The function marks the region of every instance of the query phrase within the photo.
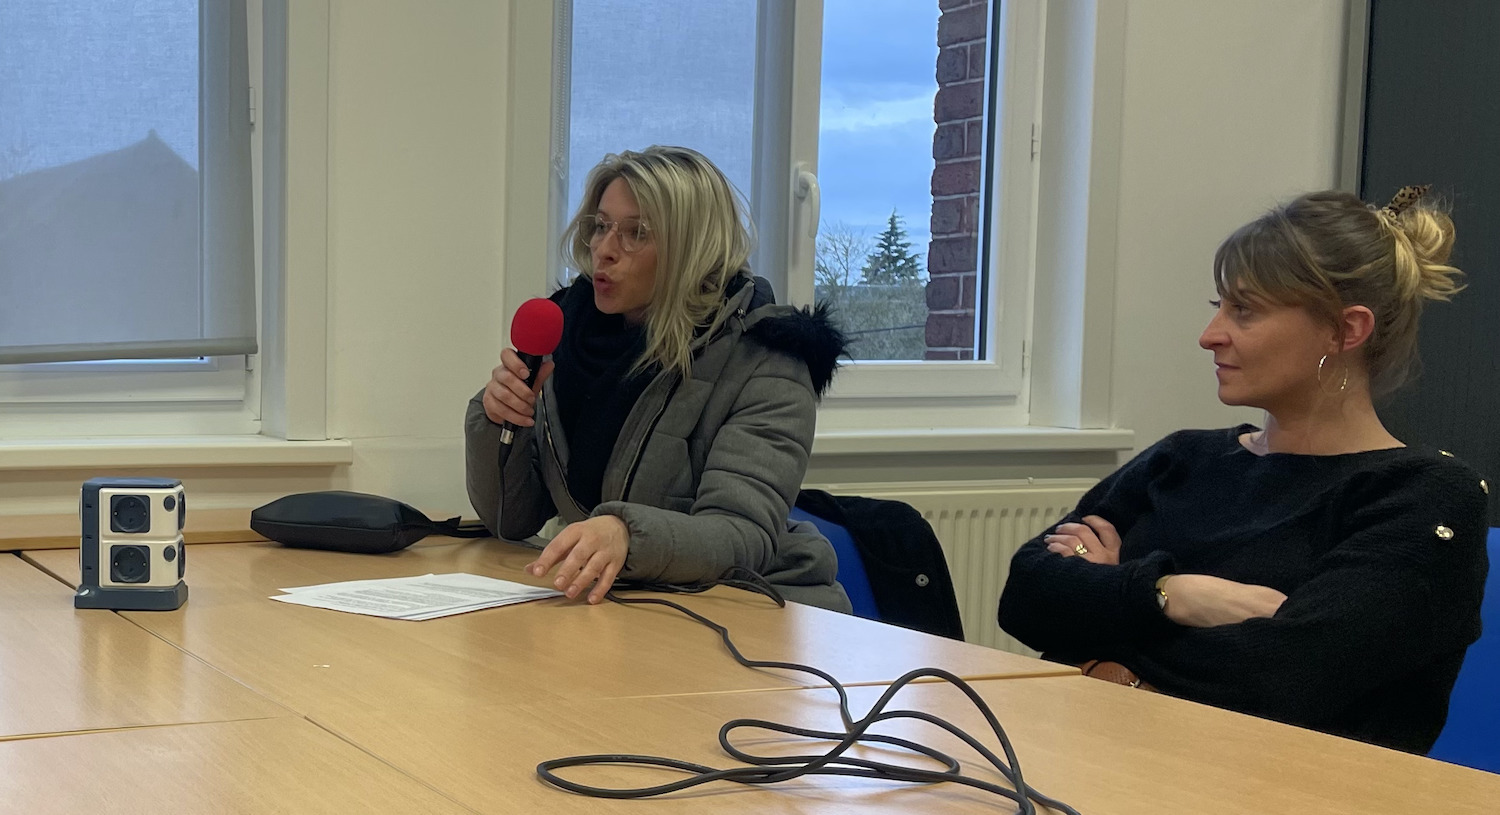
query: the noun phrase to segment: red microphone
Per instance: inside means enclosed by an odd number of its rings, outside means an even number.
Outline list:
[[[529,372],[525,382],[528,388],[533,387],[545,356],[552,353],[560,342],[563,328],[563,313],[557,304],[546,298],[533,298],[520,305],[511,322],[510,333],[511,343]],[[502,445],[512,444],[515,428],[509,421],[502,425],[500,441]]]

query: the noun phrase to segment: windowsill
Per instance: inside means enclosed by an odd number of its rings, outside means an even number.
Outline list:
[[[79,469],[90,468],[312,466],[349,465],[353,460],[352,444],[348,440],[290,441],[258,436],[92,438],[0,441],[0,471]],[[1080,429],[1030,426],[1003,428],[959,428],[830,430],[817,433],[812,455],[873,455],[974,452],[1124,451],[1134,448],[1134,431],[1127,429]]]
[[[200,436],[196,437],[157,437],[0,440],[0,471],[77,469],[94,468],[297,466],[326,466],[347,465],[353,462],[353,446],[348,440],[290,441],[260,436]]]
[[[1033,426],[1003,428],[944,428],[873,430],[844,430],[817,432],[811,455],[887,455],[895,453],[1014,452],[1085,451],[1122,451],[1134,448],[1134,431],[1127,429],[1080,429]]]

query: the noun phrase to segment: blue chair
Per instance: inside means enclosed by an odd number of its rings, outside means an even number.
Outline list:
[[[1451,697],[1447,724],[1429,754],[1432,758],[1500,774],[1500,696],[1495,689],[1500,688],[1500,528],[1491,528],[1488,539],[1490,570],[1481,612],[1483,631],[1480,639],[1469,648]]]
[[[838,564],[837,579],[844,588],[851,602],[855,616],[880,621],[880,616],[862,558],[850,534],[844,527],[794,507],[790,513],[790,519],[811,522],[830,540],[836,552]]]

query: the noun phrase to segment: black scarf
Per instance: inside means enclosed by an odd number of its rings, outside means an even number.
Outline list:
[[[645,326],[628,326],[622,315],[603,314],[595,307],[592,286],[588,279],[581,277],[563,293],[560,305],[564,314],[564,333],[553,355],[555,366],[553,385],[561,427],[568,440],[569,458],[566,474],[568,490],[583,508],[590,511],[601,501],[602,479],[613,449],[625,421],[643,391],[660,369],[657,364],[627,376],[645,349]]]

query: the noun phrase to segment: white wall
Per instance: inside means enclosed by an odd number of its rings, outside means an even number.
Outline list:
[[[1127,11],[1114,331],[1112,418],[1116,425],[1134,429],[1141,449],[1175,429],[1260,421],[1259,412],[1225,409],[1216,399],[1211,355],[1195,345],[1211,314],[1206,301],[1214,297],[1211,269],[1213,252],[1224,237],[1274,203],[1301,192],[1335,186],[1346,0],[1130,0]]]
[[[465,403],[486,380],[503,342],[502,262],[506,149],[508,3],[494,0],[385,1],[335,0],[331,4],[329,58],[328,311],[328,433],[354,442],[355,460],[349,471],[349,488],[399,497],[439,514],[468,510],[463,483],[461,422]],[[297,201],[290,201],[289,217],[296,218]]]

